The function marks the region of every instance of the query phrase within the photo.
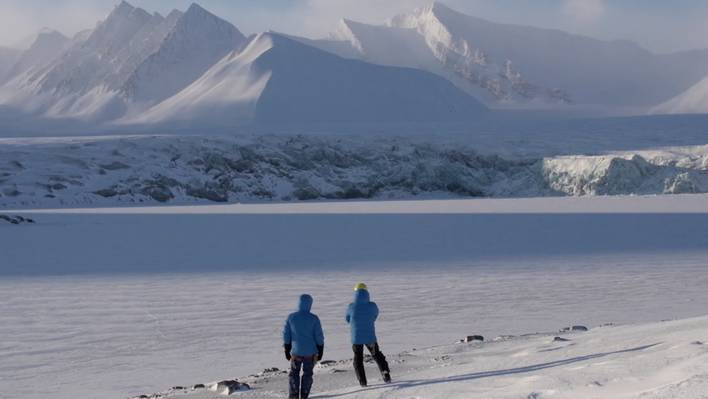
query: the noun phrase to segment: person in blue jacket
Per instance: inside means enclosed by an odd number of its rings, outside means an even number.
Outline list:
[[[367,386],[367,382],[363,360],[363,351],[365,346],[371,354],[377,365],[382,375],[384,382],[388,383],[391,382],[390,370],[386,358],[379,348],[375,331],[375,322],[379,314],[379,309],[375,302],[370,301],[370,297],[367,286],[363,283],[358,283],[354,289],[354,302],[349,305],[346,315],[346,322],[350,324],[352,346],[354,354],[354,367],[355,373],[360,384],[363,387]]]
[[[310,295],[302,294],[299,300],[298,311],[289,315],[283,328],[283,341],[286,360],[290,361],[289,384],[289,399],[308,399],[313,381],[313,369],[316,362],[322,359],[324,348],[324,335],[319,318],[311,310],[313,299]],[[300,374],[302,369],[302,378]]]

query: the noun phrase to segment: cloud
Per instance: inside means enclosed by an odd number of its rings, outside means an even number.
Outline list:
[[[94,27],[95,23],[106,16],[105,4],[93,4],[78,0],[44,2],[40,1],[32,2],[13,0],[3,0],[0,4],[0,45],[13,46],[26,43],[27,39],[34,36],[40,29],[47,27],[58,30],[67,35],[72,35],[80,30]]]
[[[606,5],[604,0],[565,0],[563,7],[563,12],[577,21],[585,23],[593,22],[604,16],[606,9]]]

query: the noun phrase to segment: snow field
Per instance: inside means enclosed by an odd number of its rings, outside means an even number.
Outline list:
[[[98,385],[105,396],[124,397],[155,392],[174,386],[246,376],[270,366],[284,368],[279,334],[283,317],[292,310],[300,293],[312,293],[327,336],[327,359],[349,359],[348,331],[342,317],[355,282],[366,281],[383,312],[377,329],[387,354],[451,343],[467,335],[481,334],[489,339],[500,335],[558,331],[561,327],[578,324],[594,327],[607,323],[636,323],[705,315],[708,247],[703,196],[665,196],[661,197],[559,198],[544,204],[536,200],[450,201],[447,215],[445,201],[273,205],[269,214],[266,205],[89,210],[29,211],[35,225],[0,224],[3,262],[0,268],[0,337],[0,357],[9,360],[0,366],[1,394],[8,398],[94,398]],[[508,376],[509,381],[473,379],[470,387],[461,381],[451,384],[412,385],[395,392],[374,390],[366,395],[432,397],[486,391],[502,397],[525,397],[535,391],[545,396],[582,387],[564,374],[549,374],[541,368],[537,379],[523,380],[525,372]],[[399,369],[397,381],[455,376],[531,365],[614,350],[609,343],[537,353],[527,346],[486,362],[471,361],[457,372],[454,364],[422,360],[448,366],[424,373],[425,368]],[[345,389],[353,384],[349,373],[327,384],[327,378],[318,379],[318,392]],[[641,381],[645,369],[629,368],[617,387],[635,375],[638,389],[658,387]],[[248,394],[282,393],[282,380]],[[685,393],[696,381],[669,389]],[[624,375],[598,364],[598,373]],[[508,355],[526,351],[529,356],[507,361]],[[668,378],[689,377],[687,373],[667,374]],[[617,351],[642,345],[617,345]],[[504,383],[516,386],[507,396]],[[394,213],[399,204],[405,211]]]

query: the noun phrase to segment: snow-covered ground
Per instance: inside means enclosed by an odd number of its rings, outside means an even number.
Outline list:
[[[568,334],[537,334],[520,337],[501,337],[493,342],[449,345],[407,351],[389,357],[394,375],[394,383],[386,385],[381,383],[371,362],[367,372],[375,382],[367,388],[356,387],[350,361],[321,365],[316,370],[314,398],[403,399],[415,398],[446,399],[481,397],[493,399],[592,398],[693,399],[706,398],[708,390],[708,317],[643,325],[605,326],[593,329],[589,332]],[[252,390],[235,395],[245,399],[285,397],[286,377],[282,374],[269,373],[241,380],[251,385]],[[224,397],[207,390],[210,385],[206,384],[207,389],[165,391],[167,398],[208,399]]]
[[[703,351],[691,341],[704,340],[705,321],[640,327],[604,328],[553,346],[550,336],[523,338],[478,347],[452,346],[394,356],[410,349],[449,344],[466,335],[481,334],[488,338],[556,330],[573,324],[640,323],[705,315],[708,298],[708,200],[707,196],[614,197],[366,203],[243,205],[161,208],[11,212],[33,217],[35,224],[0,224],[0,304],[0,359],[0,398],[74,398],[126,397],[225,378],[243,377],[271,366],[285,368],[278,329],[302,291],[312,293],[327,336],[327,359],[349,359],[348,333],[342,318],[354,282],[366,281],[383,312],[379,325],[382,346],[395,359],[396,381],[405,383],[351,395],[352,373],[330,375],[326,369],[318,379],[317,391],[352,397],[469,397],[470,392],[486,397],[525,398],[534,392],[547,397],[569,397],[569,391],[592,397],[617,397],[691,380],[672,389],[694,389],[705,372],[692,359]],[[253,395],[278,398],[285,389],[281,378],[255,381]],[[660,343],[659,347],[587,358],[582,357]],[[550,363],[500,375],[493,372]],[[451,379],[450,384],[427,383],[443,377]],[[596,381],[607,388],[585,386]]]
[[[529,138],[522,135],[506,140],[501,136],[479,134],[468,139],[430,136],[420,137],[255,136],[225,137],[123,136],[95,138],[0,139],[0,208],[30,208],[133,205],[143,203],[187,203],[321,200],[326,199],[396,199],[474,197],[513,197],[708,193],[708,145],[655,148],[640,140],[636,150],[620,150],[624,145],[609,138],[604,151],[587,147],[588,136],[570,134],[566,140],[546,138],[528,146]],[[513,153],[500,148],[524,148],[526,152]],[[708,140],[699,135],[694,138],[705,144]],[[603,142],[593,136],[592,142]]]

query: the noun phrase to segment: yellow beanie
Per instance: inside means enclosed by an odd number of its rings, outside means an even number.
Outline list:
[[[368,288],[366,284],[362,283],[359,283],[354,286],[354,291],[363,290],[368,290]]]

